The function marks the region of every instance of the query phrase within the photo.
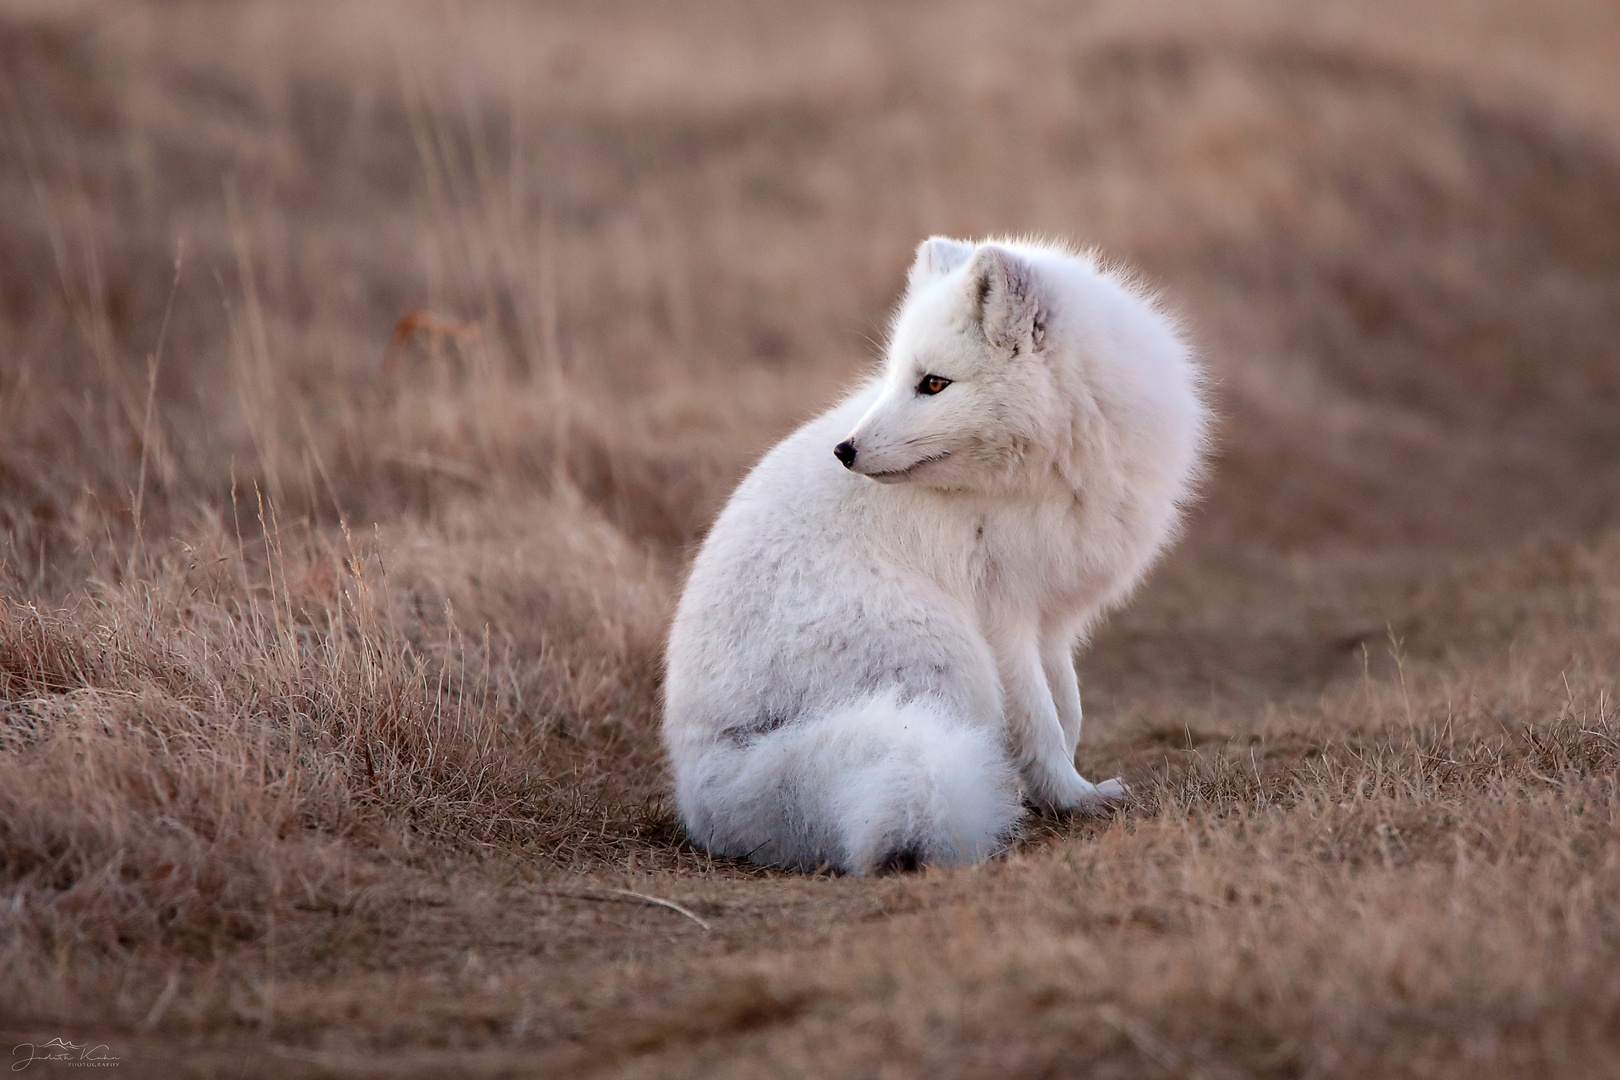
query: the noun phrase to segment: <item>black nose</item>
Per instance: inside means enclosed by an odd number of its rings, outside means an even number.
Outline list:
[[[852,468],[857,454],[856,448],[852,441],[846,440],[837,445],[834,449],[835,457],[847,468]]]

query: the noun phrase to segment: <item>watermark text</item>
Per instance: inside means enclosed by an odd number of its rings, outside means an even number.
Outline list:
[[[74,1042],[61,1038],[55,1038],[41,1043],[22,1043],[14,1046],[11,1072],[21,1072],[38,1063],[48,1063],[77,1068],[112,1068],[120,1065],[120,1058],[112,1053],[107,1045],[88,1042]]]

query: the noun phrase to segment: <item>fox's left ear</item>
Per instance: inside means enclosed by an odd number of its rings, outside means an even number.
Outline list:
[[[908,292],[914,292],[920,287],[947,275],[965,263],[973,253],[973,245],[941,236],[933,236],[918,245],[914,262],[908,274]]]
[[[1004,248],[984,244],[975,252],[967,277],[968,299],[975,317],[991,346],[1015,353],[1031,351],[1039,346],[1044,335],[1044,327],[1034,285],[1033,269],[1020,256]]]

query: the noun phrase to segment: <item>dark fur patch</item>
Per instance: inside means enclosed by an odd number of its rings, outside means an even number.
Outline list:
[[[891,851],[876,861],[873,868],[873,873],[880,876],[892,874],[916,872],[923,866],[922,854],[914,848],[904,848]]]
[[[722,735],[740,747],[746,747],[763,735],[770,733],[786,725],[796,715],[785,710],[766,709],[759,716],[748,722],[723,729]]]

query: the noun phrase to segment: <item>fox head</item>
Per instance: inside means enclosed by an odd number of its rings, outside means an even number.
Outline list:
[[[847,468],[882,483],[912,483],[941,488],[986,488],[1005,482],[1038,448],[1052,445],[1060,423],[1045,346],[1047,313],[1034,267],[1015,250],[989,243],[976,245],[936,236],[920,244],[890,340],[880,396],[834,453]]]

